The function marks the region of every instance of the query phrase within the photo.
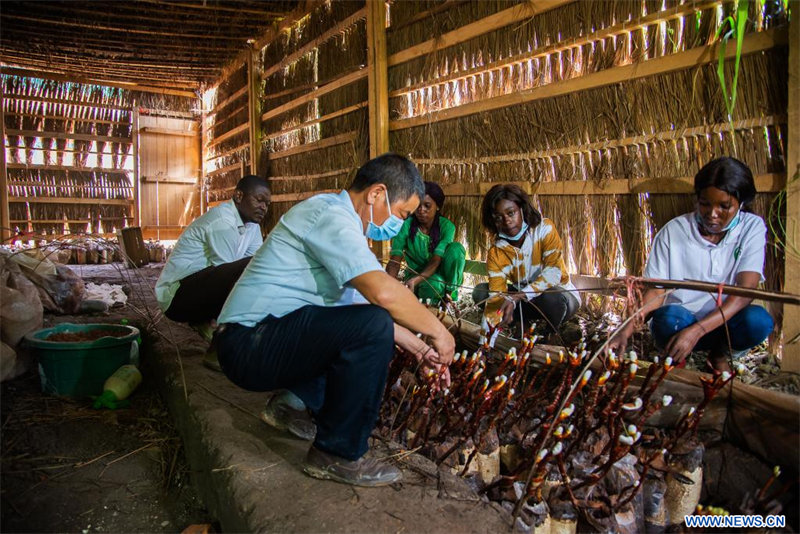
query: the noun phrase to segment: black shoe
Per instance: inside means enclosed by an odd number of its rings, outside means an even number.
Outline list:
[[[265,408],[260,415],[261,420],[273,427],[280,430],[284,430],[301,439],[310,441],[313,440],[316,434],[316,426],[313,421],[307,410],[298,410],[293,408],[283,401],[282,394],[276,394],[267,401]]]
[[[402,480],[402,473],[399,469],[388,463],[374,458],[363,457],[358,460],[352,461],[324,452],[312,445],[304,461],[304,472],[314,478],[331,480],[347,484],[370,487],[385,486]]]

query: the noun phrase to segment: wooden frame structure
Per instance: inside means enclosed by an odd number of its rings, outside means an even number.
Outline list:
[[[447,1],[387,26],[386,1],[372,0],[348,3],[306,1],[252,41],[238,46],[239,54],[215,79],[212,89],[229,85],[211,108],[202,110],[201,212],[228,196],[240,175],[252,172],[270,175],[273,191],[272,223],[294,203],[312,195],[342,188],[351,173],[367,158],[394,149],[410,155],[427,176],[437,177],[464,171],[466,177],[442,182],[449,197],[471,206],[493,183],[469,172],[515,165],[520,169],[563,158],[598,162],[612,153],[628,154],[647,146],[684,143],[687,139],[747,136],[752,132],[780,132],[786,161],[756,172],[759,193],[785,195],[787,251],[777,268],[784,274],[783,290],[800,294],[800,257],[787,250],[800,244],[800,164],[797,159],[800,152],[800,23],[767,25],[746,33],[741,53],[744,62],[769,56],[783,62],[788,49],[788,110],[744,113],[734,118],[709,117],[710,123],[679,125],[569,142],[555,138],[545,147],[525,147],[493,152],[437,154],[425,129],[453,127],[468,120],[472,133],[481,120],[488,123],[527,106],[629,86],[688,71],[699,72],[717,61],[719,44],[698,43],[653,55],[654,41],[669,28],[684,28],[691,17],[728,10],[725,0],[696,0],[651,13],[632,13],[626,21],[603,25],[556,42],[544,41],[517,52],[484,57],[479,61],[434,74],[431,66],[471,43],[488,42],[509,31],[528,31],[539,19],[555,20],[577,4],[569,0],[537,0],[482,15],[470,15],[470,2]],[[398,111],[398,102],[423,98],[425,90],[437,95],[471,79],[481,83],[547,63],[555,57],[578,57],[587,50],[609,46],[632,46],[639,55],[629,61],[617,59],[593,71],[574,71],[518,89],[505,89],[456,104],[434,103],[408,114]],[[641,195],[684,195],[691,192],[689,172],[664,177],[639,171],[628,176],[556,180],[521,176],[515,180],[543,202],[579,199],[591,208],[594,199]],[[800,310],[787,306],[784,312],[784,369],[800,372]],[[463,24],[450,23],[437,37],[415,29],[456,13],[466,17]],[[147,80],[153,90],[166,89],[157,77]],[[727,59],[737,55],[731,42],[723,53]],[[188,83],[168,90],[183,91],[197,87]],[[408,46],[397,45],[409,35],[417,35]],[[417,142],[409,148],[408,138],[417,136]],[[401,82],[398,72],[410,72]]]

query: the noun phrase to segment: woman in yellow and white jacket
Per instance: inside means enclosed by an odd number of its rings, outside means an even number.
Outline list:
[[[517,332],[522,336],[526,324],[535,320],[544,322],[547,332],[554,332],[566,320],[575,314],[580,305],[578,292],[571,282],[565,265],[561,239],[552,221],[546,219],[534,208],[528,195],[519,186],[500,184],[491,188],[482,201],[482,224],[495,241],[487,255],[488,284],[479,284],[472,293],[476,303],[485,302],[482,325],[485,333],[489,324],[505,326],[516,320],[521,330]]]

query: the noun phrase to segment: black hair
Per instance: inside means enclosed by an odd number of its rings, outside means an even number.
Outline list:
[[[444,203],[446,197],[441,187],[434,182],[425,181],[425,195],[430,197],[437,204],[438,209],[431,227],[430,232],[429,252],[433,252],[441,239],[441,230],[440,223],[441,209]],[[419,228],[419,223],[416,216],[412,216],[409,231],[409,240],[413,240]],[[424,196],[420,201],[424,201]]]
[[[755,199],[756,190],[752,172],[743,162],[731,157],[725,156],[715,159],[704,165],[695,176],[694,183],[695,194],[699,196],[700,192],[709,187],[714,187],[723,191],[737,199],[741,207],[749,204]]]
[[[269,193],[270,190],[268,182],[263,178],[255,175],[246,175],[240,179],[235,188],[245,194],[252,193],[257,187],[265,187]]]
[[[532,228],[538,227],[542,220],[542,216],[533,206],[529,195],[517,185],[509,184],[499,184],[492,187],[483,198],[481,210],[482,220],[482,224],[487,231],[495,237],[499,232],[494,221],[494,213],[496,203],[501,200],[509,200],[513,202],[521,209],[524,221]]]
[[[405,201],[416,195],[421,201],[424,197],[425,191],[423,182],[415,164],[405,157],[394,153],[387,153],[368,161],[359,168],[349,189],[355,192],[360,192],[375,184],[382,184],[386,186],[390,201],[393,203]]]

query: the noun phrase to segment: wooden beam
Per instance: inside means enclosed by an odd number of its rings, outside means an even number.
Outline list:
[[[208,113],[209,116],[217,114],[219,111],[232,102],[244,95],[247,91],[247,87],[246,85],[228,97],[223,101],[215,105]]]
[[[786,151],[787,157],[787,169],[789,178],[786,192],[786,240],[784,272],[785,273],[784,290],[793,293],[800,293],[800,21],[797,16],[793,16],[790,25],[788,93],[788,135]],[[784,343],[781,369],[785,371],[800,372],[800,306],[784,306],[783,315],[783,337]],[[791,4],[794,15],[800,12],[800,2],[792,0]]]
[[[4,115],[5,105],[0,105],[0,139],[2,141],[0,148],[0,243],[3,243],[11,237],[12,233],[9,208],[9,194],[7,176],[5,139],[5,117]],[[5,84],[0,82],[0,102],[4,102],[3,97]]]
[[[543,159],[581,153],[592,152],[631,146],[636,146],[661,141],[672,140],[701,135],[711,135],[732,131],[759,128],[786,123],[786,116],[766,116],[729,122],[704,125],[691,128],[681,128],[648,134],[628,137],[620,139],[598,141],[590,143],[523,153],[503,154],[473,158],[415,158],[416,165],[449,166],[478,163],[483,164]]]
[[[264,11],[242,8],[234,6],[226,7],[218,2],[213,3],[213,5],[207,5],[205,2],[201,3],[175,2],[170,1],[168,2],[160,0],[140,0],[141,2],[160,5],[166,7],[180,7],[188,10],[215,11],[221,11],[237,13],[244,13],[265,16],[271,18],[285,18],[285,13],[274,11]],[[263,5],[269,5],[266,1]]]
[[[719,45],[715,44],[699,47],[686,51],[642,62],[612,68],[570,79],[530,89],[483,100],[407,119],[390,121],[390,130],[398,130],[471,115],[482,112],[494,110],[544,99],[649,77],[716,62],[718,56],[717,51]],[[745,36],[741,55],[746,55],[765,51],[788,44],[787,28],[781,27]],[[736,42],[728,42],[724,56],[729,59],[736,56]]]
[[[289,149],[277,152],[269,153],[268,160],[274,160],[310,151],[313,151],[351,142],[356,138],[357,132],[353,131],[326,138],[316,142],[308,143]]]
[[[241,170],[241,163],[237,162],[220,168],[215,169],[206,173],[206,176],[209,177],[230,172],[234,170]]]
[[[272,182],[279,181],[288,181],[311,180],[335,176],[350,173],[353,168],[343,168],[322,173],[290,176],[272,176],[267,179]]]
[[[105,205],[121,205],[128,206],[132,204],[132,201],[128,199],[114,199],[92,198],[43,197],[33,197],[25,196],[23,197],[13,196],[8,198],[10,202],[21,203],[39,203],[72,204]]]
[[[240,33],[234,35],[225,35],[198,33],[183,33],[177,30],[173,31],[159,31],[128,27],[118,27],[78,22],[69,20],[34,17],[4,13],[3,18],[28,22],[38,25],[42,31],[46,31],[47,25],[87,29],[96,32],[110,32],[117,35],[131,34],[150,35],[167,37],[173,39],[198,39],[240,42],[244,43],[248,38]]]
[[[369,128],[369,154],[372,159],[389,151],[388,76],[386,26],[386,5],[384,0],[367,0],[367,35]]]
[[[454,45],[512,24],[526,20],[542,13],[569,3],[574,0],[532,0],[504,10],[434,38],[391,55],[388,59],[388,65],[391,67]]]
[[[195,185],[198,181],[198,177],[182,177],[160,176],[142,176],[141,178],[142,182],[154,183],[156,182],[161,183],[176,184]]]
[[[211,148],[232,137],[248,130],[250,124],[244,123],[226,132],[218,137],[214,138],[207,146],[207,148]]]
[[[318,194],[329,193],[338,193],[340,190],[332,189],[325,189],[325,190],[301,192],[299,193],[289,193],[272,195],[271,202],[297,202],[309,198]]]
[[[97,141],[110,142],[124,144],[131,144],[130,138],[74,133],[55,132],[31,130],[25,130],[9,129],[5,131],[9,135],[15,135],[28,137],[32,137],[56,139],[68,139],[88,141]]]
[[[73,106],[127,111],[131,111],[131,106],[119,106],[107,104],[81,102],[68,99],[64,99],[41,97],[16,94],[5,94],[2,101],[20,100],[58,104],[63,104]]]
[[[642,193],[659,194],[690,194],[694,193],[693,185],[694,177],[611,179],[598,182],[583,180],[568,180],[553,182],[533,182],[529,181],[509,182],[484,182],[467,184],[462,183],[443,185],[443,189],[448,196],[471,196],[482,197],[497,183],[511,184],[519,186],[530,195],[618,195]],[[786,182],[786,175],[782,173],[774,173],[754,176],[757,192],[778,192],[784,189]]]
[[[76,171],[74,172],[99,172],[111,174],[127,174],[131,171],[120,169],[114,169],[99,167],[90,167],[82,168],[82,167],[58,165],[40,164],[12,163],[7,163],[7,169],[18,169],[41,170]]]
[[[10,111],[6,108],[5,112],[5,116],[29,117],[45,119],[53,119],[74,122],[86,123],[109,124],[115,125],[124,124],[128,124],[131,122],[127,120],[107,120],[87,118],[82,118],[64,115],[52,115],[37,113],[23,113]]]
[[[198,137],[201,133],[198,131],[173,129],[165,128],[148,127],[144,127],[139,130],[140,134],[151,134],[172,136],[191,137]]]
[[[353,112],[364,108],[368,106],[368,102],[361,102],[361,103],[346,107],[331,113],[309,121],[304,122],[292,127],[284,129],[266,136],[262,139],[273,139],[300,129],[330,120]]]
[[[197,95],[195,91],[145,85],[133,83],[125,83],[116,81],[76,76],[71,76],[63,73],[49,72],[45,70],[35,70],[4,66],[0,68],[0,73],[19,76],[30,77],[60,81],[64,81],[99,85],[150,93],[197,98]]]
[[[313,100],[347,85],[362,79],[368,76],[368,69],[362,68],[339,78],[325,85],[320,86],[319,88],[270,110],[262,114],[261,119],[265,121]]]
[[[236,147],[231,148],[223,152],[216,154],[212,156],[207,154],[207,158],[205,161],[209,162],[220,158],[225,157],[243,150],[249,148],[250,144],[248,139],[248,142],[240,145]]]
[[[262,79],[266,79],[286,66],[290,65],[304,56],[328,40],[346,30],[360,20],[366,17],[366,8],[362,8],[322,34],[308,43],[302,46],[294,52],[285,57],[279,62],[264,69],[261,75]]]

